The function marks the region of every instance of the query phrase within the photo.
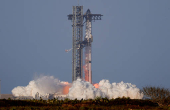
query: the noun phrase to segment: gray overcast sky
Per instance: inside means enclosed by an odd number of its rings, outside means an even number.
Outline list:
[[[147,85],[161,86],[170,88],[170,11],[170,0],[80,0],[80,5],[84,5],[84,12],[89,8],[93,14],[103,14],[102,20],[93,22],[92,32],[94,39],[92,49],[92,72],[93,82],[97,83],[102,79],[107,79],[111,82],[118,82],[122,81],[134,84],[140,88]],[[72,6],[77,5],[77,0],[0,0],[0,71],[1,87],[1,91],[3,94],[10,93],[13,88],[17,86],[25,86],[37,75],[43,74],[44,75],[51,75],[63,81],[67,81],[71,82],[72,62],[72,53],[65,53],[65,49],[72,48],[72,32],[71,21],[68,20],[67,15],[72,13]]]

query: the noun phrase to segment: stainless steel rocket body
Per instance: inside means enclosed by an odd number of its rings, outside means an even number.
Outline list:
[[[93,38],[92,35],[92,23],[90,17],[87,16],[86,23],[86,29],[85,38],[84,39],[86,40],[85,49],[85,66],[84,70],[85,74],[85,81],[87,81],[91,83],[92,83],[92,72],[91,68],[92,64],[91,64],[92,48],[91,49],[92,45]]]

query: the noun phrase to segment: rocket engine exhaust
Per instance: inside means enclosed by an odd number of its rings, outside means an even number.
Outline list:
[[[36,98],[37,91],[40,94],[38,95],[46,100],[48,99],[45,97],[49,95],[47,94],[56,94],[65,96],[65,98],[73,99],[77,98],[78,100],[85,99],[94,99],[97,97],[101,97],[103,98],[108,97],[109,99],[121,97],[126,96],[124,97],[129,97],[132,99],[139,99],[143,98],[143,93],[140,93],[140,89],[137,88],[136,85],[134,85],[130,83],[124,83],[123,81],[119,83],[110,83],[109,80],[104,80],[106,79],[101,80],[100,82],[93,85],[91,83],[78,79],[71,84],[71,83],[61,81],[56,78],[55,78],[52,76],[42,76],[38,78],[29,82],[30,83],[26,86],[20,86],[16,87],[12,90],[12,94],[17,97],[18,96],[31,96],[34,98]]]

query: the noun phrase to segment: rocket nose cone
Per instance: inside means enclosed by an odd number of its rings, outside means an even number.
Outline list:
[[[87,14],[91,14],[91,12],[89,8],[86,13]]]

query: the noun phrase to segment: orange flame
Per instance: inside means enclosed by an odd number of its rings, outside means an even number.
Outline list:
[[[100,84],[96,83],[92,85],[96,88],[99,88],[99,85]]]
[[[65,95],[69,93],[69,89],[71,86],[70,85],[66,85],[63,89],[63,94]]]
[[[71,86],[72,85],[68,82],[62,82],[63,86],[64,86],[63,89],[62,93],[65,95],[69,93],[69,89]]]
[[[71,84],[68,82],[62,82],[63,84],[67,85]]]

